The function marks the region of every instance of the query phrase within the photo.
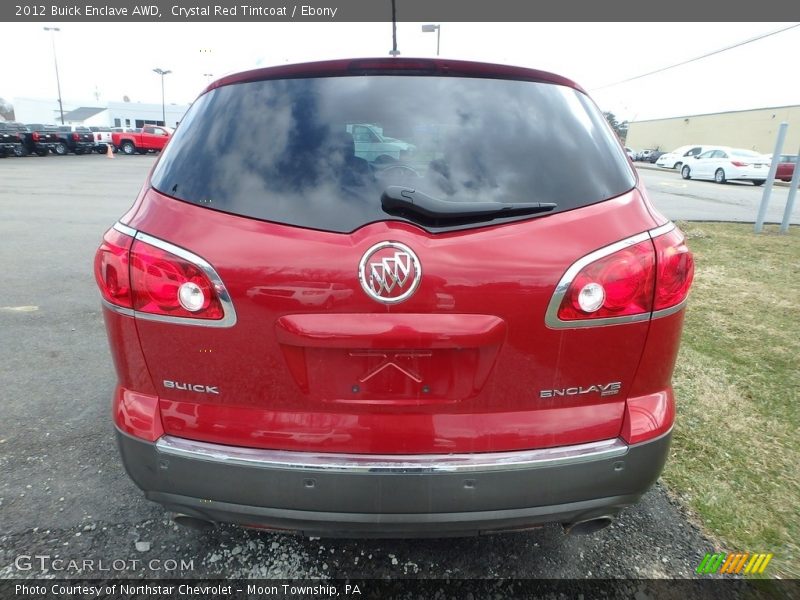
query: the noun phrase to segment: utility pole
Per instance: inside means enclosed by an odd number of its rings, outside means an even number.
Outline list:
[[[54,32],[60,32],[60,28],[56,27],[43,27],[44,31],[50,32],[51,38],[54,61],[57,86],[59,108],[61,124],[64,125],[64,115],[62,99],[60,87],[60,82],[54,37]]]
[[[156,68],[152,71],[161,76],[162,105],[162,122],[164,126],[166,126],[165,107],[164,76],[171,73],[171,70],[164,70],[160,68]]]
[[[425,25],[422,25],[422,32],[437,32],[437,40],[436,55],[439,56],[440,52],[440,38],[441,24],[429,24]]]

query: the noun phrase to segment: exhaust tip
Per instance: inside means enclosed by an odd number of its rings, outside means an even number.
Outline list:
[[[172,517],[173,522],[183,527],[200,531],[206,531],[212,529],[216,526],[214,522],[204,519],[184,514],[177,514]]]
[[[591,535],[611,525],[614,520],[612,516],[603,516],[572,523],[562,524],[567,534],[582,535]]]

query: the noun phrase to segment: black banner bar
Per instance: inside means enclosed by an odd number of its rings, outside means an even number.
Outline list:
[[[0,4],[0,20],[12,22],[322,22],[376,22],[391,21],[391,0],[302,0],[298,2],[283,0],[139,0],[3,0]],[[756,3],[746,0],[672,0],[667,4],[643,0],[609,0],[605,1],[567,0],[548,2],[519,0],[396,0],[397,21],[494,22],[552,22],[556,21],[593,22],[627,21],[758,22],[800,20],[800,3],[783,0],[760,0]]]
[[[104,599],[137,600],[251,600],[273,599],[282,600],[334,598],[353,600],[415,599],[419,598],[443,600],[450,599],[466,600],[470,598],[597,598],[610,599],[625,598],[671,600],[746,600],[797,598],[800,591],[800,583],[796,580],[765,580],[738,578],[706,578],[694,580],[501,580],[495,579],[403,580],[349,579],[309,580],[246,580],[90,579],[78,580],[66,579],[0,580],[0,597],[4,600]]]

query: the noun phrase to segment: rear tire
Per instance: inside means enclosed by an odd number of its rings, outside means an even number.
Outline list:
[[[760,186],[764,184],[765,182],[765,180],[753,180],[752,182],[754,186]]]
[[[13,155],[17,157],[22,157],[26,156],[27,153],[25,148],[21,146],[17,147],[15,147],[13,151]]]
[[[681,170],[681,177],[686,180],[692,179],[691,178],[691,171],[689,166],[684,164]]]
[[[726,182],[726,178],[723,168],[722,170],[721,168],[716,170],[714,177],[714,181],[719,184],[725,184]]]
[[[53,152],[57,155],[61,156],[66,155],[68,151],[67,146],[62,142],[60,142],[55,144],[53,148]]]
[[[133,155],[136,151],[135,145],[130,141],[125,141],[121,144],[120,148],[123,153],[127,155]]]

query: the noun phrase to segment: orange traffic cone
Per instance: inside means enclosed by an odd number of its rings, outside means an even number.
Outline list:
[[[112,145],[110,144],[107,145],[107,150],[106,154],[107,158],[112,159],[114,158],[114,154],[113,152]]]

